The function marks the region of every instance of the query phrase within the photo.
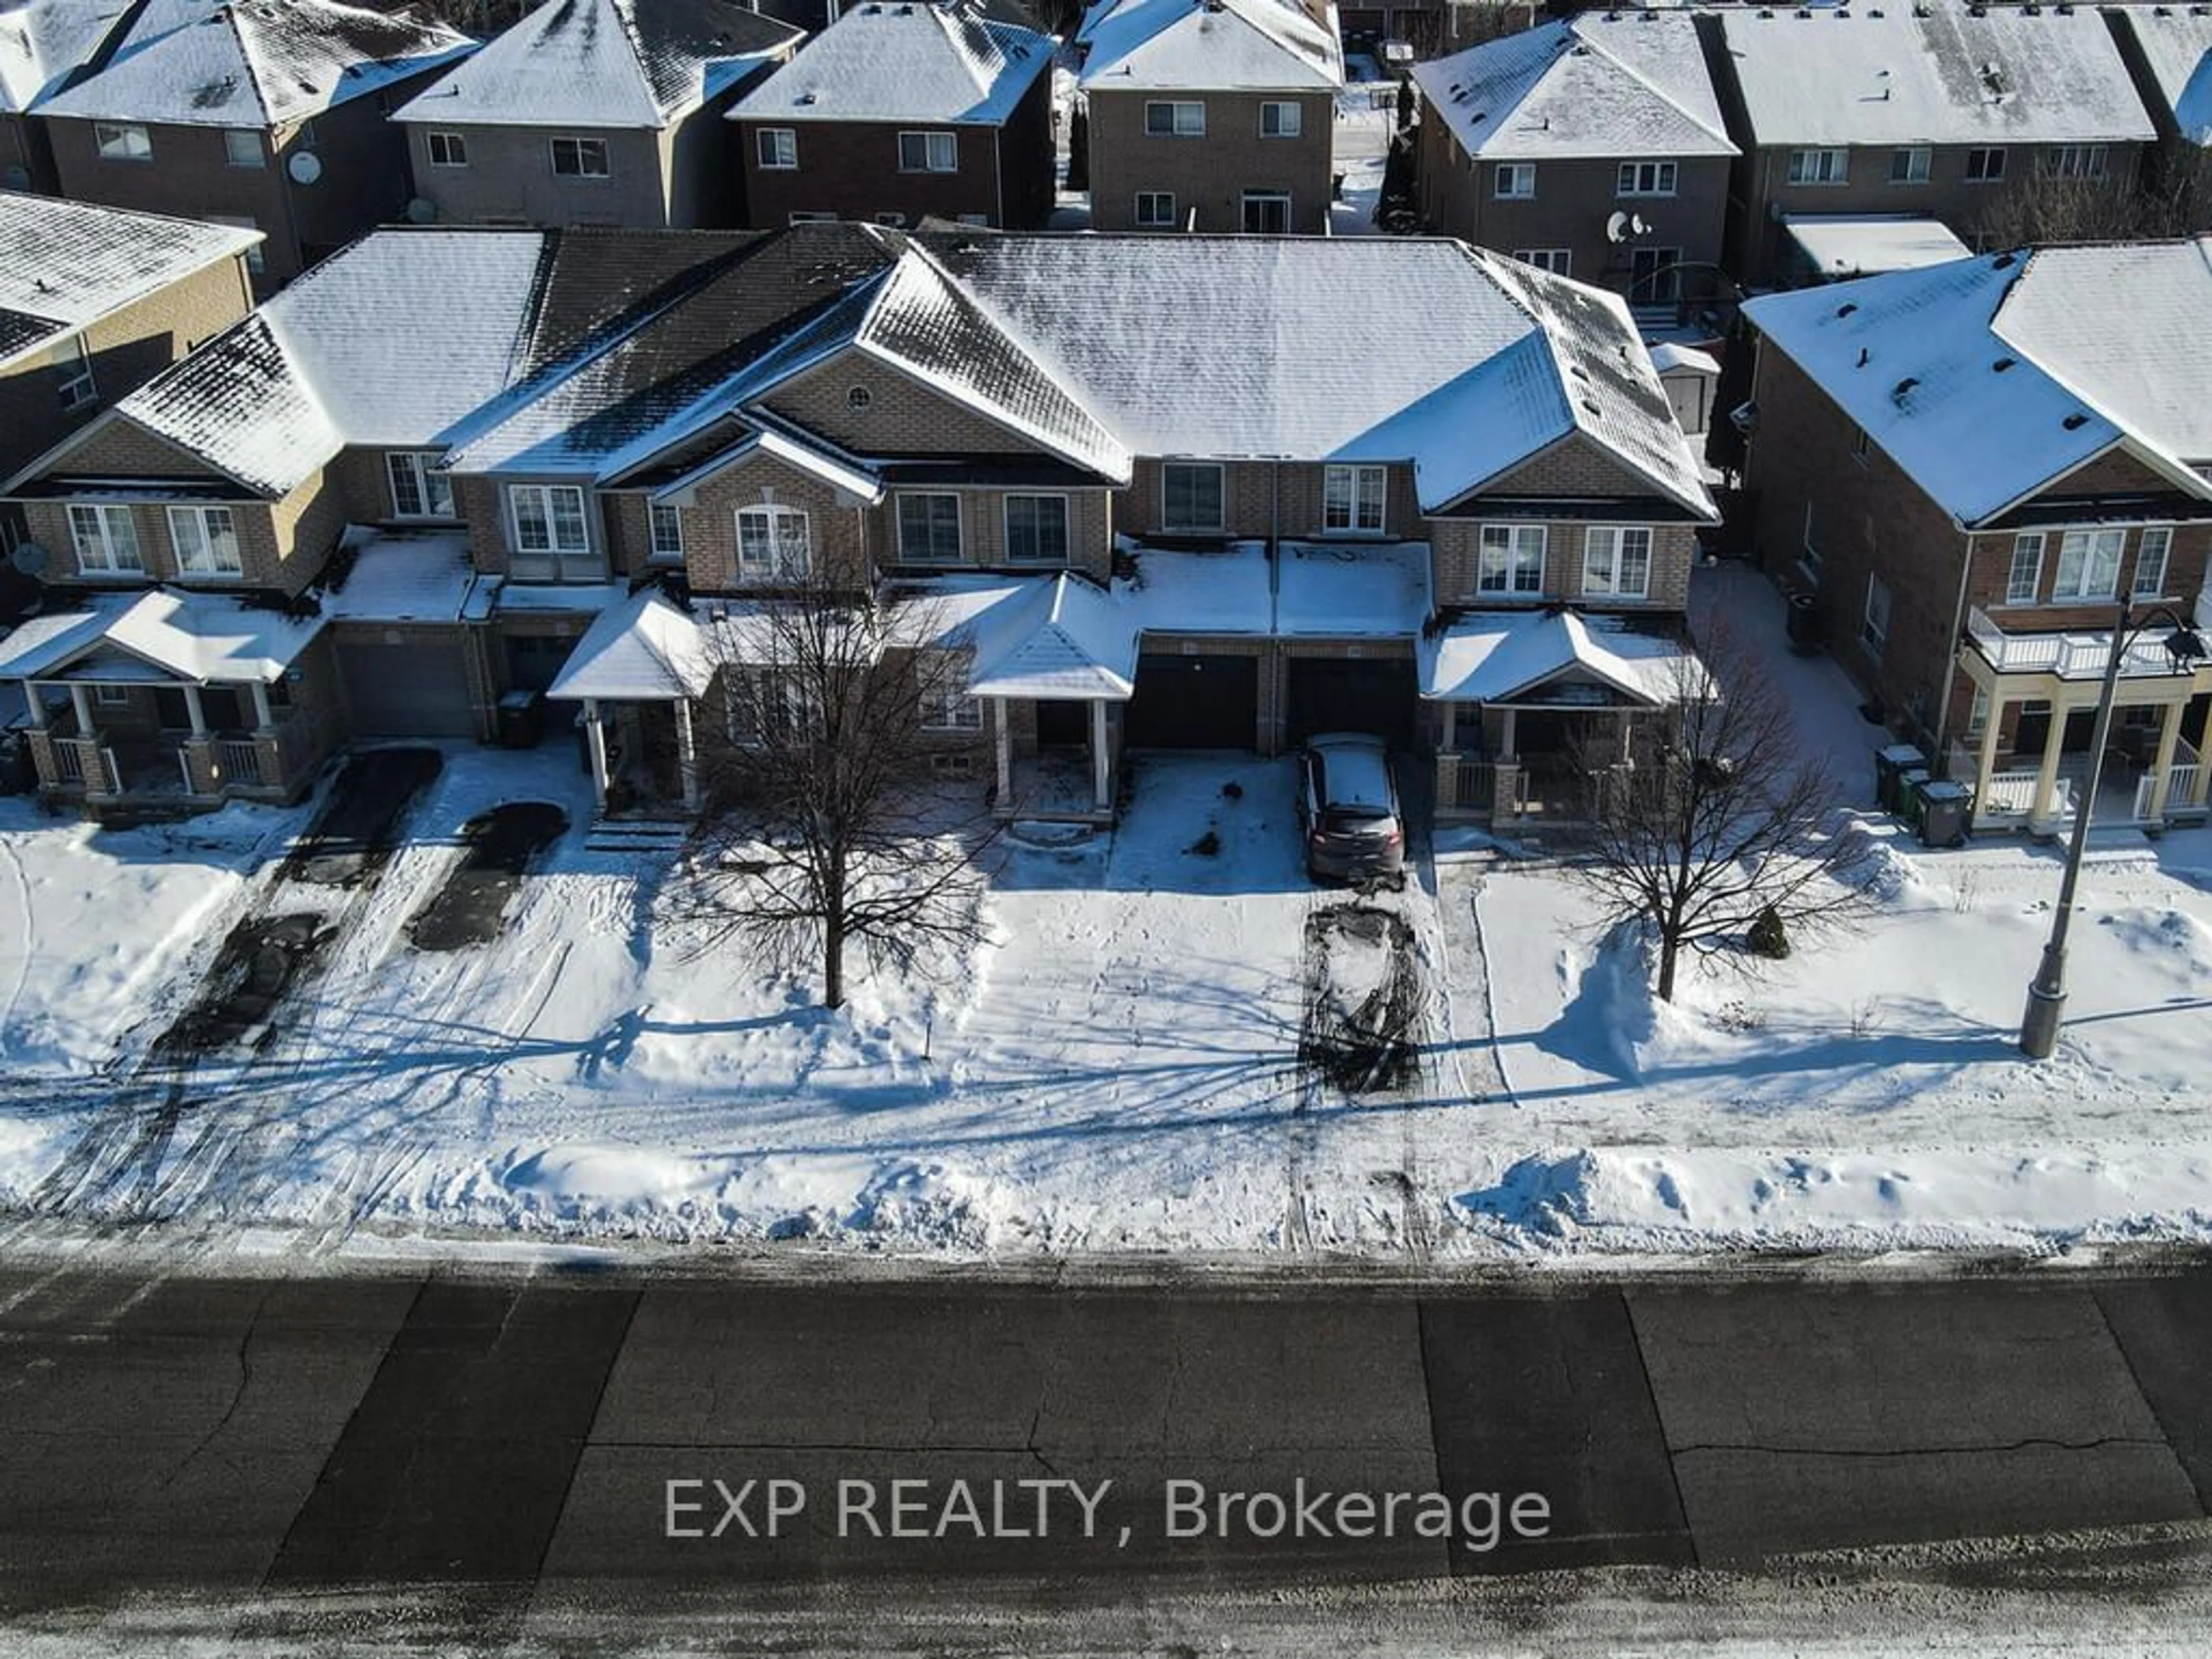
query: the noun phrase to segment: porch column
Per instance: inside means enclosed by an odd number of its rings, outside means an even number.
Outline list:
[[[182,688],[186,707],[191,736],[195,738],[205,738],[208,733],[200,689],[197,684],[187,683]]]
[[[43,732],[48,728],[48,717],[42,693],[43,688],[36,683],[26,681],[24,686],[27,709],[32,727]]]
[[[682,801],[686,810],[696,810],[699,805],[698,775],[691,708],[689,698],[678,697],[673,704],[677,738]]]
[[[1456,703],[1447,699],[1443,705],[1443,722],[1441,750],[1447,753],[1456,752]]]
[[[2052,701],[2045,749],[2039,770],[2035,798],[2029,815],[2030,828],[2040,828],[2047,825],[2055,809],[2054,795],[2063,739],[2070,708],[2056,697]]]
[[[1501,711],[1502,715],[1500,744],[1498,758],[1505,762],[1517,758],[1516,742],[1516,708],[1509,705]]]
[[[258,679],[249,683],[258,729],[263,731],[271,730],[276,725],[266,684]]]
[[[989,699],[994,714],[997,780],[997,800],[1001,811],[1011,811],[1012,800],[1012,737],[1005,698]]]
[[[605,736],[600,719],[597,700],[586,699],[584,704],[587,744],[590,755],[596,798],[603,808],[606,803],[609,782]]]
[[[2190,806],[2201,809],[2207,806],[2209,799],[2212,799],[2212,744],[2208,744],[2208,751],[2200,752],[2188,800]]]
[[[1972,811],[1978,817],[1987,805],[2005,702],[1992,692],[1985,714],[1985,725],[1978,750],[1975,788]]]
[[[97,736],[94,723],[88,692],[82,683],[71,683],[70,690],[78,735],[86,738]]]
[[[2178,746],[2183,705],[2169,702],[2164,709],[2151,775],[2152,782],[2148,816],[2154,823],[2164,820],[2171,780],[2171,770]]]
[[[1103,699],[1092,702],[1091,738],[1095,809],[1103,812],[1109,806],[1107,703]]]

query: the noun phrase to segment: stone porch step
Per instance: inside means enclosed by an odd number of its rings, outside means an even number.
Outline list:
[[[584,844],[587,851],[603,853],[674,853],[680,850],[690,835],[691,826],[681,821],[599,819],[590,824]]]

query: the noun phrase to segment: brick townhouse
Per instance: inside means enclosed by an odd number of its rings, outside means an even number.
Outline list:
[[[1742,149],[1731,186],[1731,267],[1744,284],[1765,287],[1815,273],[1796,229],[1906,216],[1939,221],[1972,248],[2010,237],[2004,225],[2031,191],[2080,191],[2122,194],[2133,191],[2154,131],[2105,21],[2093,7],[1966,4],[1935,0],[1931,3],[1810,9],[1729,7],[1701,15],[1729,124]]]
[[[2159,137],[2157,183],[2169,190],[2193,183],[2201,190],[2207,170],[2212,168],[2212,6],[2129,5],[2114,7],[2106,15]]]
[[[1787,588],[1814,596],[1826,645],[1893,725],[1974,791],[1978,826],[2050,830],[2069,817],[2088,764],[2093,717],[2124,596],[2139,618],[2161,609],[2204,626],[2212,512],[2212,358],[2184,347],[2212,324],[2212,242],[2203,240],[1999,253],[1752,301],[1745,309],[1759,332],[1747,482],[1756,501],[1755,543],[1764,565]],[[2145,631],[2126,657],[2097,818],[2155,825],[2204,813],[2212,769],[2202,765],[2212,665],[2180,664],[2164,649],[2170,623]]]
[[[548,0],[394,111],[392,119],[405,131],[417,198],[415,217],[441,222],[696,228],[739,224],[738,177],[731,166],[722,116],[744,90],[793,55],[802,32],[732,0]]]
[[[129,8],[78,0],[30,0],[9,8],[0,26],[0,189],[52,192],[57,186],[52,155],[41,124],[32,112],[45,100],[60,92],[94,66],[120,34],[131,13]]]
[[[1326,229],[1334,189],[1332,171],[1335,98],[1346,82],[1335,6],[1328,0],[1097,0],[1078,33],[1079,90],[1086,105],[1091,222],[1095,229],[1304,234]]]
[[[264,233],[251,262],[258,292],[264,295],[375,224],[398,219],[410,197],[404,136],[385,116],[434,72],[475,49],[476,43],[459,33],[398,11],[389,15],[326,0],[246,0],[210,6],[203,0],[149,0],[131,12],[126,34],[97,69],[36,106],[54,157],[60,193],[70,199],[216,221]]]
[[[1422,218],[1428,228],[1623,294],[1635,307],[1665,307],[1713,290],[1722,252],[1731,160],[1739,153],[1728,135],[1692,16],[1686,12],[1589,13],[1523,31],[1413,68],[1420,98],[1417,181]]]
[[[748,224],[768,229],[813,220],[850,219],[894,227],[918,225],[925,216],[1012,229],[1041,228],[1053,210],[1054,160],[1050,64],[1058,43],[1015,9],[980,0],[864,0],[848,6],[786,64],[747,92],[728,112]]]
[[[143,628],[234,635],[244,615],[283,621],[258,657],[266,708],[236,664],[222,721],[308,721],[317,735],[264,768],[258,787],[288,792],[345,734],[486,735],[494,700],[520,689],[579,712],[601,796],[623,806],[680,813],[697,802],[701,757],[776,695],[763,628],[805,570],[887,595],[921,647],[960,653],[969,693],[935,713],[945,731],[989,737],[999,811],[1091,819],[1111,815],[1125,746],[1280,746],[1347,724],[1434,751],[1447,812],[1556,817],[1580,799],[1573,757],[1665,708],[1690,657],[1682,617],[1695,529],[1714,513],[1620,300],[1449,240],[914,234],[848,223],[761,236],[387,230],[348,252],[25,472],[10,486],[74,556],[82,599],[0,646],[0,681],[23,682],[41,717],[40,775],[50,793],[105,801],[138,786],[105,768],[113,732],[147,749],[246,737],[217,723],[206,686],[161,708],[94,695],[112,653],[144,659]],[[441,285],[478,295],[392,360],[382,330]],[[1325,328],[1343,337],[1362,374],[1291,344]]]

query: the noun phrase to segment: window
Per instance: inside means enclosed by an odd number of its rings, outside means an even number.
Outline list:
[[[1297,103],[1288,101],[1263,101],[1261,106],[1260,135],[1264,138],[1297,138],[1302,134],[1302,109]]]
[[[1871,654],[1879,657],[1886,645],[1890,626],[1892,599],[1890,588],[1879,576],[1869,574],[1865,599],[1861,636],[1863,644]]]
[[[961,556],[960,503],[957,495],[948,493],[901,492],[897,499],[898,553],[902,560],[921,562],[954,562]]]
[[[807,514],[801,509],[770,503],[738,509],[738,573],[741,580],[751,581],[804,578],[811,569],[811,534]]]
[[[1242,198],[1242,227],[1244,233],[1249,234],[1287,234],[1290,229],[1291,197],[1287,192],[1247,191]]]
[[[112,708],[128,708],[132,702],[132,692],[129,686],[103,684],[94,687],[94,700],[98,706]]]
[[[1814,538],[1814,508],[1810,500],[1806,502],[1801,536],[1802,551],[1799,568],[1817,585],[1821,566],[1821,556]]]
[[[1055,495],[1009,495],[1005,498],[1006,541],[1008,559],[1014,562],[1065,564],[1069,558],[1068,503],[1065,496]]]
[[[575,137],[555,137],[550,140],[552,170],[556,176],[584,179],[603,179],[610,176],[606,142],[598,138]]]
[[[510,485],[508,490],[516,552],[523,554],[549,554],[556,558],[588,555],[590,546],[584,507],[584,493],[579,486]]]
[[[2164,589],[2172,532],[2165,527],[2145,528],[2140,535],[2132,587],[2133,595],[2138,599],[2159,598]]]
[[[975,228],[989,228],[991,222],[990,216],[984,214],[962,214],[957,216],[957,222],[961,225]]]
[[[2104,179],[2106,172],[2107,150],[2104,144],[2061,145],[2045,153],[2045,169],[2049,175],[2063,179],[2095,180]]]
[[[172,507],[167,510],[172,538],[179,569],[188,574],[235,576],[243,573],[238,539],[231,511],[223,507]]]
[[[921,722],[923,730],[944,732],[980,732],[983,724],[980,699],[944,688],[933,688],[922,693]]]
[[[1969,738],[1978,738],[1985,732],[1990,708],[1990,698],[1987,690],[1978,685],[1973,688],[1966,733]]]
[[[1494,196],[1501,199],[1532,199],[1535,194],[1535,168],[1533,163],[1515,162],[1498,165],[1494,176]]]
[[[258,169],[265,167],[265,157],[261,135],[258,131],[248,129],[224,129],[223,138],[226,161],[230,167]]]
[[[788,672],[732,666],[725,675],[725,693],[731,742],[742,749],[761,749],[770,737],[786,736],[806,723],[806,700],[800,685]]]
[[[1673,196],[1676,191],[1677,163],[1672,161],[1629,161],[1621,163],[1618,169],[1616,191],[1618,197]]]
[[[897,135],[899,169],[902,172],[950,173],[958,171],[957,134],[932,132],[902,132]]]
[[[1384,530],[1387,472],[1382,465],[1328,465],[1324,470],[1323,526],[1326,531],[1379,533]]]
[[[1585,594],[1631,598],[1647,598],[1649,592],[1653,532],[1646,527],[1591,526],[1586,532],[1583,585]]]
[[[873,222],[878,225],[889,228],[902,228],[906,222],[906,216],[900,212],[880,212],[873,215]]]
[[[386,455],[395,518],[457,518],[449,476],[434,470],[441,456],[434,453],[390,452]]]
[[[684,556],[681,511],[674,506],[657,502],[649,504],[649,558],[654,563],[682,563]]]
[[[434,167],[452,168],[465,167],[468,164],[465,138],[462,133],[434,131],[427,134],[426,142],[429,164]]]
[[[1866,428],[1854,425],[1852,431],[1851,453],[1854,459],[1862,466],[1870,465],[1870,441]]]
[[[2001,148],[1978,147],[1968,149],[1965,177],[1968,182],[1998,182],[2005,176],[2005,150]]]
[[[1145,131],[1149,137],[1203,137],[1206,131],[1205,104],[1199,101],[1147,101],[1145,109]]]
[[[1486,526],[1481,528],[1476,591],[1484,593],[1540,593],[1544,588],[1546,531],[1542,526]]]
[[[1224,526],[1223,470],[1218,464],[1194,463],[1169,463],[1163,466],[1163,528],[1170,531],[1220,531]]]
[[[1790,153],[1785,181],[1791,185],[1842,185],[1848,181],[1848,152],[1842,149],[1796,149]]]
[[[1631,283],[1626,296],[1631,302],[1673,303],[1681,297],[1681,249],[1675,247],[1643,247],[1631,251]]]
[[[92,363],[82,334],[75,334],[56,347],[51,359],[57,378],[57,389],[61,409],[68,411],[95,400],[97,393]]]
[[[1927,146],[1897,149],[1892,152],[1889,178],[1891,184],[1919,184],[1927,182],[1929,177],[1931,151]]]
[[[146,128],[139,125],[96,122],[94,129],[97,152],[100,159],[112,161],[147,161],[151,158],[150,137]]]
[[[2041,532],[2027,532],[2016,535],[2008,567],[2005,602],[2009,605],[2033,605],[2038,601],[2045,538]]]
[[[1516,260],[1559,276],[1571,275],[1571,251],[1565,248],[1535,248],[1514,250],[1511,256]]]
[[[1135,198],[1135,223],[1141,228],[1172,228],[1176,222],[1176,197],[1168,192],[1139,192]]]
[[[837,216],[832,211],[808,210],[790,212],[787,216],[787,223],[791,225],[819,222],[833,222]]]
[[[243,253],[247,270],[253,275],[260,275],[264,271],[264,242],[257,240]],[[209,218],[213,222],[246,230],[258,231],[259,228],[257,221],[250,217],[210,215]]]
[[[763,127],[757,130],[756,135],[756,152],[758,167],[764,170],[795,170],[798,167],[795,129]]]
[[[2118,568],[2125,538],[2124,529],[2067,532],[2062,537],[2052,596],[2053,600],[2111,598],[2116,593]]]
[[[85,574],[139,574],[143,570],[133,518],[128,507],[70,506],[68,513],[79,568]]]

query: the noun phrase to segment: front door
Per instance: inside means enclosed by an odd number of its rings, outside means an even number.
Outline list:
[[[1039,748],[1081,748],[1088,743],[1090,704],[1084,702],[1063,700],[1037,702],[1037,738]]]
[[[187,731],[191,726],[189,708],[181,688],[160,686],[155,689],[154,698],[158,726],[164,731]]]
[[[1280,235],[1290,233],[1291,197],[1287,192],[1265,191],[1246,191],[1243,198],[1243,229],[1245,234]]]

